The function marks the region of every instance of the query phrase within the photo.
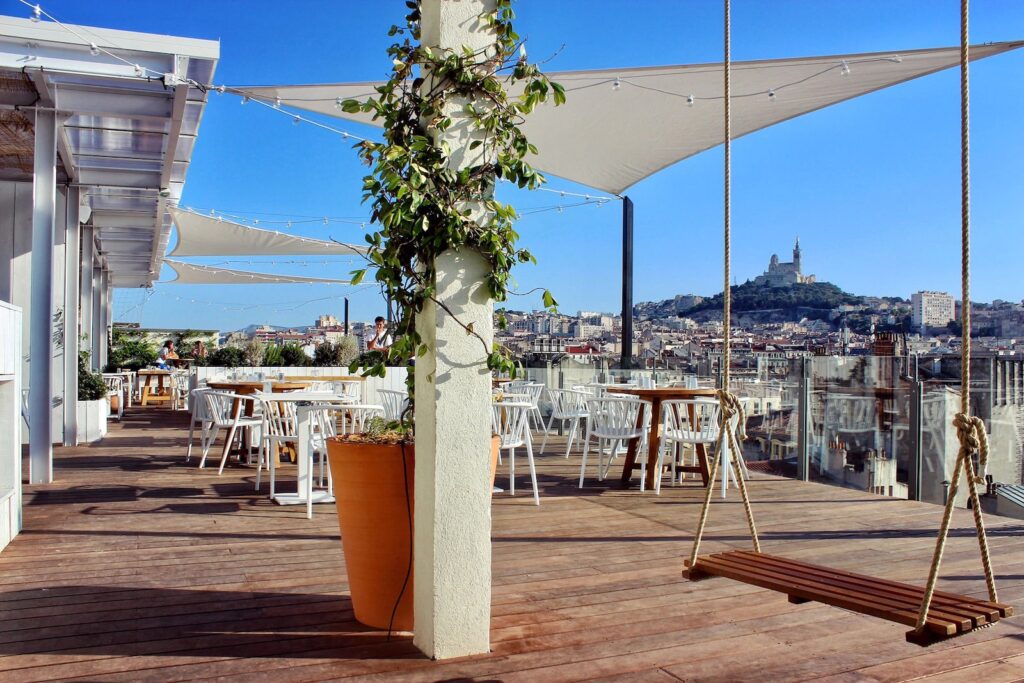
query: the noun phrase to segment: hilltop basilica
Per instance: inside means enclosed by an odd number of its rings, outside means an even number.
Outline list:
[[[801,271],[801,251],[798,237],[793,250],[793,262],[780,262],[777,254],[772,255],[767,271],[753,280],[754,285],[764,287],[781,287],[796,284],[814,283],[817,278],[813,275],[803,275]]]

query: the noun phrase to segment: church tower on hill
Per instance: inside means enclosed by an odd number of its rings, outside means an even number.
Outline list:
[[[803,275],[802,270],[800,242],[798,236],[793,250],[793,262],[780,262],[777,254],[772,254],[767,271],[753,280],[753,285],[767,287],[783,287],[795,284],[803,284],[816,282],[816,277],[812,275]]]

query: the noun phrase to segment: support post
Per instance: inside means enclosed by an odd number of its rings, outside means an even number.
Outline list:
[[[29,479],[31,484],[52,483],[52,376],[51,347],[53,335],[53,277],[54,227],[56,196],[56,112],[37,109],[35,123],[32,232],[29,373],[29,396],[30,454]]]
[[[344,299],[344,332],[345,336],[348,336],[350,332],[349,304],[349,300],[346,296]]]
[[[811,386],[811,359],[807,357],[801,357],[801,378],[799,387],[798,408],[798,448],[797,477],[803,481],[809,481],[810,461],[810,420]]]
[[[94,342],[94,249],[93,226],[84,224],[81,228],[80,241],[81,250],[80,281],[81,320],[80,325],[82,334],[86,336],[86,349],[89,353],[91,368],[95,351]]]
[[[80,189],[76,187],[68,187],[66,197],[65,248],[64,334],[63,339],[64,355],[63,446],[77,446],[77,393],[78,379],[80,274],[81,261],[79,256],[80,248],[79,201]]]
[[[110,302],[109,279],[109,271],[104,267],[100,272],[99,287],[97,299],[99,310],[100,325],[99,334],[96,339],[97,349],[96,354],[97,358],[96,369],[100,371],[106,366],[108,346],[107,342],[110,326]]]
[[[491,587],[490,450],[491,420],[490,375],[485,362],[493,339],[493,306],[485,281],[490,268],[477,252],[444,252],[436,259],[436,296],[448,310],[429,300],[415,322],[418,332],[430,351],[417,360],[415,369],[416,407],[415,525],[414,548],[414,644],[429,657],[440,659],[489,652]],[[421,0],[421,40],[424,45],[461,54],[464,47],[474,51],[487,50],[496,39],[481,17],[496,10],[495,0]],[[462,102],[452,101],[449,105],[453,124],[443,131],[434,131],[434,144],[447,143],[452,151],[447,163],[454,171],[483,163],[483,145],[471,150],[470,143],[481,135],[464,112]],[[477,221],[486,219],[481,206],[471,207]],[[485,340],[467,333],[463,325],[469,325]],[[432,74],[426,73],[424,87],[431,87]]]
[[[918,357],[915,353],[910,360],[910,368],[911,382],[909,427],[911,443],[911,452],[908,482],[909,500],[922,501],[923,472],[923,450],[922,446],[923,432],[922,416],[923,404],[923,385],[920,379],[918,364]]]
[[[92,312],[91,354],[90,359],[91,368],[95,370],[101,367],[101,341],[103,337],[103,315],[102,298],[103,280],[102,276],[103,270],[97,259],[93,267],[92,302],[91,308]]]
[[[622,250],[622,310],[621,315],[622,323],[620,368],[626,370],[632,368],[633,362],[632,356],[633,340],[633,203],[627,195],[622,197],[622,231],[623,235]]]

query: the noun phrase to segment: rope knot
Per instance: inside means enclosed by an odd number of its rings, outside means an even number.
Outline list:
[[[987,434],[983,420],[979,417],[960,412],[954,416],[953,424],[956,429],[961,452],[966,457],[970,457],[976,451],[979,455],[979,466],[975,479],[976,483],[983,484],[985,480],[989,448]]]
[[[745,427],[746,423],[745,414],[742,404],[738,397],[734,394],[724,389],[718,389],[716,395],[721,407],[721,415],[720,419],[723,426],[731,424],[732,418],[739,416],[735,428],[735,436],[742,441],[746,436]]]

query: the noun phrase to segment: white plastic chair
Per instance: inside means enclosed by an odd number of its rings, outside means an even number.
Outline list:
[[[587,394],[579,391],[562,389],[547,389],[547,395],[552,408],[550,417],[544,431],[544,436],[540,451],[544,452],[547,440],[553,424],[556,419],[564,425],[564,421],[571,421],[570,430],[568,436],[565,457],[568,458],[574,441],[577,435],[580,420],[586,420],[589,414],[586,407]]]
[[[660,493],[662,472],[666,454],[670,457],[672,482],[676,483],[676,467],[681,464],[685,449],[692,448],[696,454],[696,447],[703,444],[710,452],[716,447],[719,431],[720,403],[716,400],[705,398],[666,400],[662,404],[661,423],[662,421],[661,442],[655,475],[655,492]],[[720,466],[723,470],[723,477],[727,477],[728,462],[724,457]]]
[[[226,392],[207,391],[204,397],[206,401],[210,423],[210,432],[204,446],[199,468],[204,467],[210,449],[215,442],[219,430],[223,428],[228,430],[225,443],[230,444],[236,435],[240,434],[240,429],[262,429],[262,417],[246,417],[244,403],[253,402],[256,406],[260,403],[259,398]],[[225,448],[218,470],[218,474],[222,474],[226,462],[229,449]],[[237,402],[238,409],[236,414],[233,409]],[[259,445],[262,450],[262,438]]]
[[[270,499],[275,497],[275,479],[277,456],[280,447],[286,445],[297,446],[298,439],[296,421],[296,403],[289,401],[275,401],[269,398],[263,401],[261,437],[255,484],[255,490],[259,491],[262,467],[266,466],[269,472],[270,490]]]
[[[643,424],[637,426],[640,411],[644,409],[644,404],[635,398],[617,397],[587,398],[586,404],[589,415],[587,434],[585,441],[580,473],[579,488],[583,487],[587,460],[591,438],[597,438],[598,460],[598,479],[604,480],[616,453],[620,446],[626,445],[632,439],[641,439],[637,452],[642,452],[642,440],[646,431]],[[606,458],[605,444],[608,445]]]
[[[388,389],[379,389],[377,392],[383,406],[385,419],[392,421],[398,421],[400,418],[408,403],[408,397],[406,392]]]
[[[492,418],[492,432],[500,437],[500,450],[507,450],[509,454],[510,495],[515,495],[515,452],[517,448],[525,447],[534,495],[535,504],[540,505],[539,492],[532,446],[529,430],[529,416],[533,405],[527,401],[501,401],[493,403]]]
[[[544,429],[544,424],[542,415],[539,408],[540,399],[545,386],[539,383],[527,383],[519,388],[518,392],[527,396],[527,400],[531,403],[531,407],[529,419],[531,429],[539,430]]]
[[[118,398],[116,412],[111,414],[112,417],[116,416],[117,421],[122,420],[125,404],[125,389],[124,376],[117,374],[103,374],[102,378],[108,390],[108,397],[107,395],[108,404],[112,403],[111,398],[116,395]]]
[[[170,383],[171,399],[170,403],[171,409],[180,410],[187,408],[187,398],[189,394],[189,379],[187,371],[173,371],[170,377]]]
[[[205,450],[212,423],[207,402],[204,396],[210,389],[204,387],[195,389],[191,393],[191,403],[194,408],[191,415],[187,448],[185,461],[189,462],[191,455],[194,439],[194,434],[196,425],[200,425],[201,447]]]

